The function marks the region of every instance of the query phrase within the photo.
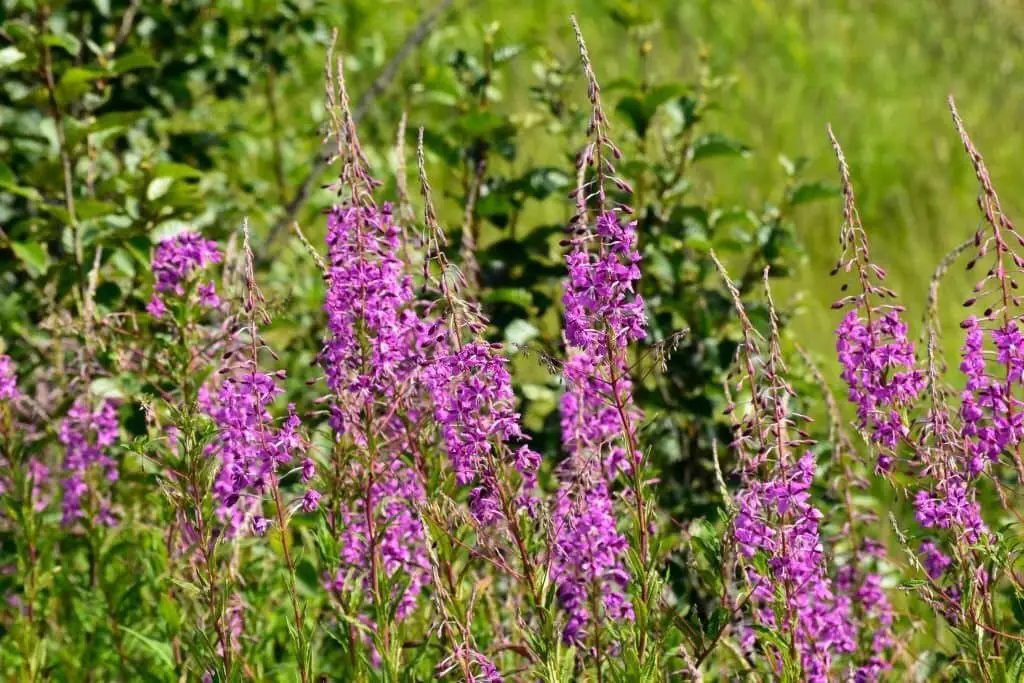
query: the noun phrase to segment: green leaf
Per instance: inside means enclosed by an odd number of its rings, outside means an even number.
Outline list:
[[[468,135],[479,137],[484,137],[490,133],[500,128],[506,124],[507,119],[496,113],[487,111],[480,111],[476,112],[472,112],[462,117],[459,121],[460,126]]]
[[[175,665],[170,644],[158,641],[125,626],[121,625],[117,627],[124,632],[136,638],[143,647],[156,656],[158,660],[165,664],[167,668],[173,669]]]
[[[38,276],[45,274],[49,267],[50,263],[50,258],[45,248],[42,244],[35,242],[12,242],[11,246],[15,254],[32,274]]]
[[[749,147],[733,139],[719,133],[710,133],[699,137],[693,142],[692,151],[692,161],[697,161],[713,157],[728,156],[737,156],[741,157],[749,155],[750,151]]]
[[[182,163],[170,162],[162,162],[155,165],[151,174],[157,178],[185,179],[186,178],[201,178],[203,174],[197,169]]]
[[[60,80],[61,85],[68,85],[86,83],[104,78],[109,75],[105,70],[99,69],[79,67],[71,67],[65,71]]]
[[[26,55],[15,46],[8,46],[0,50],[0,69],[6,69],[23,60]]]
[[[1024,596],[1015,590],[1010,599],[1012,611],[1019,625],[1024,629]]]
[[[641,99],[634,95],[623,97],[616,106],[617,111],[629,120],[638,136],[642,138],[646,135],[651,122],[661,106],[680,94],[682,86],[670,83],[655,87]]]
[[[645,108],[643,102],[638,98],[634,96],[628,96],[620,99],[616,106],[616,111],[622,115],[631,123],[635,133],[642,138],[645,136],[650,120],[648,113]]]
[[[704,632],[705,637],[710,641],[718,637],[721,632],[728,623],[731,614],[729,610],[723,607],[719,607],[709,616]]]
[[[146,191],[146,197],[148,201],[153,201],[165,195],[174,181],[173,177],[156,177],[149,184]]]
[[[817,181],[812,182],[800,183],[790,190],[788,202],[790,206],[795,206],[816,201],[833,198],[839,196],[840,192],[839,187]]]
[[[150,55],[136,52],[119,57],[115,60],[111,68],[114,73],[121,74],[138,69],[151,68],[155,68],[158,64]]]
[[[44,44],[53,47],[59,47],[66,51],[70,56],[76,56],[81,48],[81,42],[75,37],[66,33],[53,33],[45,36],[43,39]]]

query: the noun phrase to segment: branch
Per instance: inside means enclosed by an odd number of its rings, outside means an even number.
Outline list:
[[[360,121],[378,97],[394,80],[402,63],[416,47],[422,44],[431,33],[434,25],[454,4],[454,0],[443,0],[435,9],[425,14],[407,36],[400,47],[360,98],[353,112],[354,122]],[[298,213],[309,198],[314,186],[322,173],[327,167],[330,156],[322,148],[318,153],[312,166],[300,185],[295,196],[286,206],[283,214],[272,227],[264,243],[269,247],[284,228],[293,222]]]

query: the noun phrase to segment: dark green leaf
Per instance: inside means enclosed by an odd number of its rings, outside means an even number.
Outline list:
[[[81,42],[75,37],[67,33],[60,32],[47,35],[43,38],[43,42],[47,45],[53,47],[59,47],[72,56],[77,56],[81,48]]]

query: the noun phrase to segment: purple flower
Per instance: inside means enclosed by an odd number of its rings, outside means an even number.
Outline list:
[[[471,495],[471,509],[478,521],[490,523],[502,517],[496,482],[499,473],[496,469],[502,457],[510,458],[510,463],[521,475],[521,502],[528,506],[530,492],[535,487],[539,456],[523,444],[527,437],[522,431],[506,359],[497,354],[495,346],[478,342],[465,345],[454,353],[439,358],[426,369],[423,380],[434,403],[434,416],[440,426],[446,448],[457,481],[460,485],[479,484]],[[517,445],[515,452],[510,450],[512,443]]]
[[[185,295],[185,283],[194,272],[221,261],[222,257],[215,241],[205,239],[198,233],[186,231],[164,240],[157,245],[152,260],[152,268],[156,281],[154,287],[155,292],[161,294],[173,294],[180,297]],[[147,307],[151,315],[159,319],[167,309],[158,294],[154,294]],[[207,292],[214,297],[212,282]],[[203,297],[202,286],[199,294]]]
[[[401,460],[412,451],[406,418],[416,423],[433,408],[423,379],[445,334],[441,324],[422,315],[412,282],[398,253],[402,239],[389,206],[377,207],[334,207],[329,214],[327,240],[330,264],[325,309],[329,334],[319,357],[331,392],[331,424],[339,439],[347,440],[358,449],[358,455],[345,464],[351,484],[341,504],[341,569],[327,581],[328,588],[339,593],[372,586],[371,568],[376,565],[384,578],[406,576],[405,588],[390,597],[398,602],[396,617],[401,620],[415,609],[419,593],[432,577],[425,546],[426,534],[415,509],[425,498],[420,475]]]
[[[425,501],[425,493],[417,475],[397,459],[386,466],[379,464],[366,497],[357,497],[342,508],[341,521],[341,566],[327,586],[338,593],[356,588],[349,582],[358,581],[366,591],[371,587],[370,537],[376,538],[375,551],[383,565],[383,576],[389,578],[399,575],[407,577],[405,588],[392,597],[398,601],[396,617],[400,621],[414,611],[419,593],[430,581],[430,565],[425,547],[426,534],[414,507]]]
[[[563,639],[569,644],[583,644],[594,623],[604,619],[619,621],[634,619],[633,608],[625,594],[630,578],[623,559],[629,547],[626,538],[617,531],[612,499],[604,482],[599,482],[580,499],[575,501],[565,488],[557,496],[554,514],[555,523],[554,556],[551,566],[551,576],[556,585],[559,602],[569,615],[563,631]],[[592,614],[595,601],[602,614]]]
[[[269,520],[261,515],[255,515],[252,519],[252,528],[254,535],[263,536],[266,532],[269,526]]]
[[[610,348],[624,349],[628,343],[645,337],[646,321],[643,298],[636,292],[635,284],[640,278],[639,265],[641,258],[637,249],[636,221],[623,225],[618,212],[610,211],[602,214],[597,218],[594,232],[600,246],[596,249],[588,249],[587,239],[577,239],[566,258],[568,267],[568,284],[563,300],[565,308],[565,335],[569,344],[588,352],[595,357],[605,356]]]
[[[316,470],[315,462],[310,458],[306,458],[300,463],[301,471],[301,476],[303,483],[308,482],[314,478]]]
[[[319,492],[313,489],[308,489],[302,497],[302,509],[307,512],[312,512],[318,509],[321,496]]]
[[[109,492],[104,489],[103,481],[108,484],[117,480],[119,475],[117,462],[110,456],[110,449],[118,440],[118,421],[116,405],[112,400],[103,400],[94,411],[88,399],[83,396],[75,402],[60,426],[57,438],[65,447],[62,511],[62,520],[65,525],[69,525],[89,514],[94,515],[97,522],[110,524],[115,521],[109,510]],[[95,493],[99,509],[83,510],[83,503],[91,489]]]
[[[300,421],[291,405],[284,421],[276,421],[270,413],[270,406],[283,391],[271,375],[248,371],[226,379],[207,409],[219,431],[208,449],[208,455],[218,459],[219,467],[213,485],[218,517],[227,527],[226,532],[230,537],[242,531],[260,511],[263,498],[277,484],[280,472],[286,471],[304,450],[306,444],[299,431]],[[304,508],[316,501],[310,497],[302,499]],[[311,496],[311,488],[303,496]]]
[[[9,356],[0,353],[0,401],[13,401],[19,398],[21,395],[17,387],[17,379],[13,365]]]
[[[439,324],[421,319],[416,310],[413,284],[398,256],[401,235],[388,207],[382,209],[334,207],[328,217],[328,242],[330,261],[328,288],[324,305],[329,333],[320,357],[332,395],[332,425],[337,433],[351,438],[358,444],[364,444],[368,436],[364,432],[367,414],[409,392],[404,390],[417,380],[419,369],[426,361],[441,332]]]
[[[919,550],[925,570],[933,580],[938,580],[943,576],[946,570],[952,563],[952,559],[946,555],[931,541],[925,541],[921,545]]]
[[[627,452],[622,442],[623,424],[618,406],[622,406],[631,426],[639,425],[643,414],[632,402],[632,383],[627,373],[615,375],[614,390],[607,371],[607,361],[595,358],[582,351],[569,357],[562,370],[566,388],[561,400],[561,421],[563,446],[572,458],[571,466],[578,470],[594,470],[613,480],[620,472],[630,472],[633,464],[628,461]]]
[[[158,297],[155,293],[151,298],[146,307],[147,312],[155,318],[160,319],[166,314],[167,310],[166,306],[162,299]]]
[[[640,275],[635,222],[623,224],[618,213],[610,210],[597,217],[592,233],[575,238],[567,258],[568,279],[564,296],[566,342],[573,350],[562,371],[566,389],[561,400],[562,443],[569,456],[563,469],[566,480],[556,497],[554,555],[551,571],[561,605],[569,615],[562,637],[569,643],[582,643],[589,630],[606,618],[615,621],[633,619],[633,609],[625,593],[630,579],[624,560],[629,544],[617,530],[611,487],[620,472],[632,472],[640,463],[629,459],[630,451],[638,461],[642,453],[636,446],[636,431],[643,415],[633,402],[627,345],[645,337],[646,319],[643,298],[635,291]],[[600,613],[592,613],[596,603]]]
[[[962,534],[969,543],[977,543],[982,537],[987,537],[989,533],[981,517],[981,508],[975,497],[975,492],[962,475],[956,474],[938,482],[933,493],[920,489],[915,496],[916,520],[927,528],[953,529]]]
[[[814,472],[814,455],[806,452],[795,466],[782,467],[764,481],[751,480],[736,496],[737,511],[733,532],[739,552],[747,558],[765,557],[765,571],[757,568],[754,562],[746,563],[746,581],[751,586],[756,620],[765,626],[781,630],[794,640],[808,681],[829,681],[835,655],[856,650],[855,629],[852,619],[850,598],[841,594],[842,579],[837,590],[827,572],[826,559],[820,533],[821,512],[811,504],[809,492]],[[777,623],[776,613],[791,615],[790,623]],[[749,647],[756,636],[751,630],[744,639]]]
[[[836,351],[842,369],[841,376],[849,388],[849,400],[856,405],[858,427],[867,431],[873,441],[880,446],[878,471],[889,471],[893,463],[892,453],[900,441],[909,434],[909,427],[903,414],[920,396],[925,386],[924,373],[916,367],[913,343],[908,340],[907,327],[900,319],[896,310],[872,319],[870,326],[860,316],[857,309],[848,312],[837,329]]]
[[[207,308],[216,308],[220,306],[221,300],[217,295],[215,289],[215,283],[211,281],[207,284],[202,284],[198,285],[197,289],[200,305]]]
[[[995,349],[995,361],[1003,368],[998,377],[986,370],[985,355],[985,334],[978,320],[972,315],[960,325],[967,330],[960,367],[967,380],[961,399],[960,415],[963,423],[962,432],[967,441],[966,468],[970,477],[978,476],[988,462],[996,462],[1004,451],[1019,444],[1024,427],[1024,404],[1013,395],[1013,386],[1021,384],[1024,371],[1024,339],[1015,320],[1006,327],[991,329],[989,337]]]

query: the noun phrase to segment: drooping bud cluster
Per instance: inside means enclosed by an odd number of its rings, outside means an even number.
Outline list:
[[[1011,239],[1024,246],[1024,239],[1002,209],[984,161],[970,139],[951,97],[949,102],[954,124],[973,165],[981,190],[978,201],[986,222],[975,232],[974,243],[978,251],[968,266],[969,270],[993,252],[987,272],[974,288],[975,295],[965,301],[966,308],[983,309],[980,316],[970,315],[960,325],[966,332],[960,367],[966,377],[966,385],[961,395],[960,415],[963,423],[962,431],[966,444],[965,463],[968,477],[974,478],[990,463],[996,463],[1003,454],[1011,454],[1020,479],[1024,482],[1024,458],[1020,452],[1024,430],[1024,402],[1019,398],[1024,381],[1024,337],[1020,329],[1021,305],[1015,277],[1024,272],[1024,259],[1012,250]]]
[[[858,215],[848,166],[839,143],[829,128],[829,133],[839,164],[844,202],[844,222],[840,232],[841,256],[832,273],[855,271],[859,291],[836,302],[834,308],[852,307],[836,330],[836,352],[842,368],[841,376],[848,386],[848,398],[857,408],[857,424],[878,448],[877,471],[886,472],[893,470],[896,448],[909,434],[908,409],[915,404],[927,386],[925,374],[918,366],[914,344],[908,340],[906,324],[901,320],[902,307],[881,302],[897,297],[895,292],[883,285],[887,273],[871,260],[867,235]]]
[[[186,285],[196,271],[221,261],[222,255],[215,241],[204,239],[201,234],[194,232],[182,232],[159,243],[155,250],[151,265],[155,278],[154,293],[147,306],[148,313],[159,319],[167,312],[166,302],[159,295],[172,294],[180,298],[186,294]],[[220,305],[220,301],[215,292],[215,283],[211,281],[198,287],[198,300],[201,306],[212,309]]]
[[[112,526],[116,523],[108,487],[119,478],[118,462],[111,456],[111,450],[118,440],[118,424],[117,407],[113,400],[101,400],[94,409],[88,397],[82,397],[75,402],[60,426],[58,439],[66,448],[62,471],[62,521],[67,526],[89,515],[91,522]]]

